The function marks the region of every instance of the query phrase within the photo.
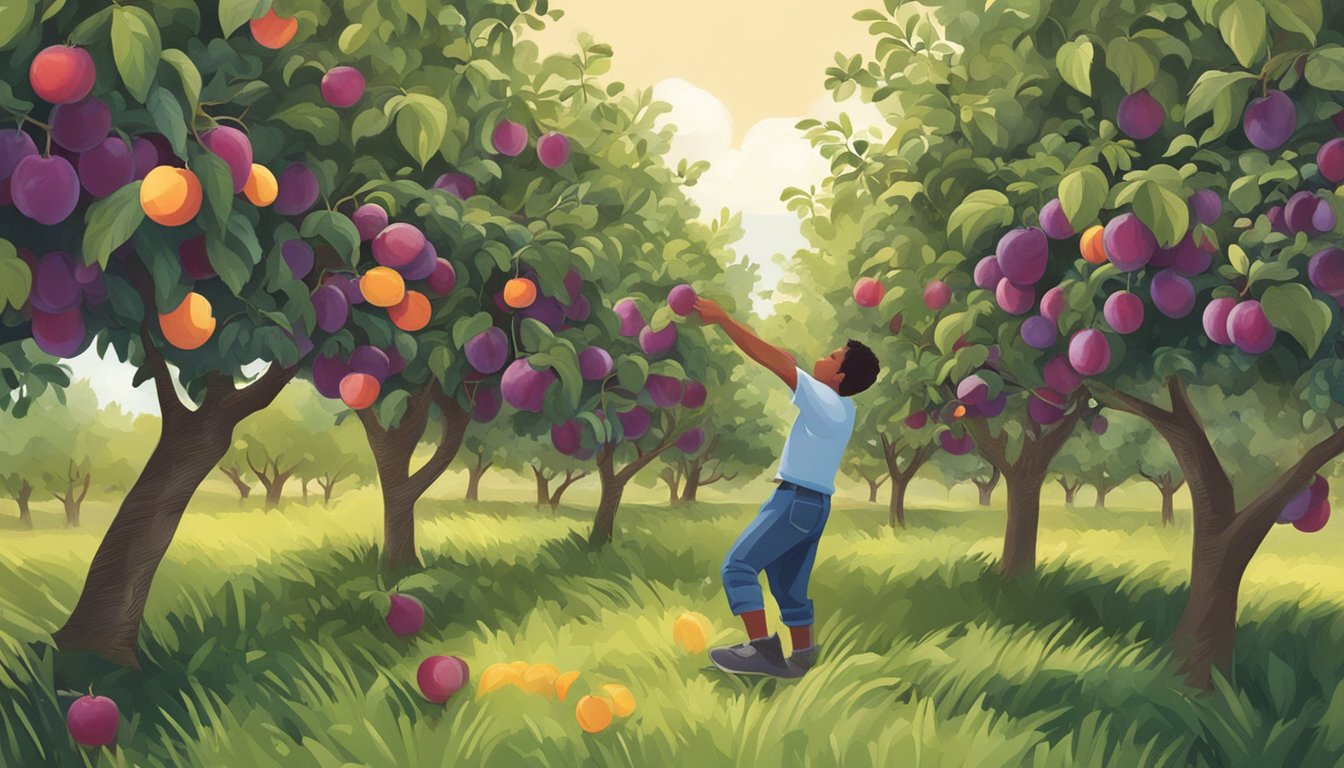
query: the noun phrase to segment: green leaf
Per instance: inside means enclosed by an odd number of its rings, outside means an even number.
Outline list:
[[[236,295],[242,295],[244,288],[261,256],[261,249],[251,224],[242,214],[234,213],[229,219],[227,231],[223,235],[207,230],[207,252],[211,265],[228,288]]]
[[[1133,199],[1133,209],[1142,221],[1149,226],[1163,247],[1173,247],[1182,240],[1189,229],[1189,207],[1185,198],[1156,182],[1148,181],[1141,183]]]
[[[1009,225],[1013,221],[1014,212],[1007,197],[997,190],[978,190],[969,194],[948,217],[948,235],[959,233],[962,246],[969,248],[982,236],[989,231]]]
[[[1087,166],[1074,171],[1064,178],[1059,185],[1058,194],[1064,213],[1075,231],[1080,231],[1096,219],[1110,192],[1109,184],[1104,171],[1094,166]]]
[[[398,388],[382,397],[377,407],[378,422],[389,429],[395,429],[400,423],[406,411],[410,395],[405,389]]]
[[[271,0],[219,0],[219,20],[223,36],[227,37],[248,21],[263,15],[272,4]]]
[[[202,78],[196,66],[185,53],[177,49],[167,49],[162,52],[162,59],[173,67],[178,73],[183,85],[184,93],[192,110],[195,111],[199,105],[202,86]]]
[[[649,321],[650,328],[654,331],[660,331],[672,324],[677,316],[672,310],[670,306],[663,304],[653,314]]]
[[[158,27],[152,16],[145,10],[132,6],[115,6],[113,10],[111,36],[114,60],[123,81],[134,98],[143,103],[148,96],[160,57],[161,41]]]
[[[155,87],[151,90],[147,103],[155,126],[161,134],[167,138],[175,154],[181,158],[186,157],[186,146],[187,128],[181,104],[163,87]]]
[[[28,31],[29,26],[32,22],[36,11],[36,3],[32,0],[0,0],[0,50],[8,47]]]
[[[1200,76],[1191,90],[1186,103],[1184,119],[1187,126],[1196,119],[1212,110],[1221,94],[1225,94],[1232,85],[1245,81],[1256,80],[1255,76],[1246,72],[1207,71]]]
[[[452,352],[448,347],[440,345],[434,348],[430,353],[428,360],[428,367],[430,372],[437,380],[442,381],[448,380],[449,371],[451,367],[454,357]]]
[[[1305,67],[1304,75],[1309,84],[1317,88],[1335,91],[1344,91],[1344,48],[1337,45],[1329,45],[1321,48],[1309,55]]]
[[[442,144],[447,131],[449,117],[447,107],[436,98],[422,94],[410,94],[404,98],[396,109],[395,118],[397,135],[404,148],[424,167],[437,152]]]
[[[53,0],[44,12],[40,21],[44,23],[57,15],[67,4],[67,0]]]
[[[18,256],[16,247],[7,240],[0,239],[0,311],[7,305],[16,309],[20,308],[28,298],[31,289],[32,277],[30,267]]]
[[[1081,36],[1072,42],[1068,42],[1061,46],[1056,55],[1056,65],[1064,81],[1075,89],[1088,96],[1092,96],[1091,74],[1090,70],[1094,59],[1094,47],[1092,42],[1086,38]]]
[[[974,322],[974,316],[967,312],[958,312],[947,315],[939,321],[934,332],[934,341],[939,351],[946,355],[952,354],[955,343],[970,330]]]
[[[202,151],[193,158],[193,168],[202,186],[205,210],[207,214],[207,230],[223,233],[228,225],[234,197],[234,184],[230,170],[226,162],[220,156],[208,151]]]
[[[1265,9],[1258,0],[1233,0],[1218,18],[1218,26],[1224,40],[1234,53],[1242,66],[1248,67],[1264,53],[1267,29]]]
[[[1256,175],[1239,177],[1230,187],[1228,197],[1230,202],[1242,213],[1249,213],[1259,206],[1262,198]]]
[[[333,109],[306,102],[301,102],[276,113],[273,118],[295,129],[303,131],[311,135],[318,144],[324,146],[335,143],[338,138],[341,123],[339,114]]]
[[[1247,275],[1250,263],[1247,255],[1240,245],[1233,243],[1228,246],[1228,257],[1230,265],[1236,270],[1237,274],[1243,275]]]
[[[355,144],[361,139],[376,136],[382,133],[388,127],[388,119],[385,113],[378,109],[367,109],[360,113],[354,120],[351,131],[351,139]]]
[[[83,239],[83,256],[86,263],[96,262],[106,268],[111,252],[130,239],[145,217],[139,198],[141,182],[136,181],[123,187],[107,197],[92,204],[87,211],[85,219],[86,223]]]
[[[19,98],[14,95],[11,85],[8,82],[0,81],[0,109],[15,115],[20,116],[28,114],[34,107],[33,103]]]
[[[1300,283],[1277,284],[1266,289],[1260,300],[1266,317],[1273,326],[1290,334],[1303,348],[1309,357],[1314,356],[1330,327],[1333,317],[1331,310],[1325,303],[1313,298],[1309,289]]]
[[[1159,69],[1158,59],[1147,46],[1124,37],[1118,37],[1111,40],[1106,49],[1106,64],[1108,69],[1114,73],[1127,93],[1133,93],[1150,85],[1157,76]]]
[[[1198,143],[1192,135],[1188,134],[1181,134],[1174,139],[1163,156],[1165,158],[1170,158],[1187,149],[1197,148]]]
[[[99,41],[103,34],[103,30],[111,23],[113,7],[109,6],[87,18],[82,22],[70,33],[69,42],[74,45],[87,46]]]
[[[525,318],[520,322],[519,335],[519,341],[524,349],[530,351],[543,351],[554,337],[553,332],[542,322],[533,318]]]
[[[621,388],[634,393],[641,392],[645,386],[649,370],[649,364],[642,356],[628,355],[620,358],[616,363],[615,372],[618,382]]]
[[[1323,14],[1321,0],[1267,0],[1267,7],[1270,18],[1277,26],[1285,30],[1303,35],[1314,45],[1323,23]]]
[[[454,324],[452,330],[452,337],[454,345],[459,349],[463,349],[468,341],[489,329],[494,323],[489,313],[479,312],[474,315],[458,319]]]
[[[319,237],[329,243],[348,264],[354,265],[357,260],[361,240],[357,229],[348,216],[332,211],[317,210],[307,215],[304,220],[299,233],[305,239]]]

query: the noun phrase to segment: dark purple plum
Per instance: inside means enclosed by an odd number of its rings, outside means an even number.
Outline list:
[[[49,313],[33,307],[31,324],[32,338],[40,349],[47,354],[62,358],[72,358],[80,352],[87,338],[86,326],[80,309],[76,307],[60,313]]]
[[[501,393],[505,401],[517,410],[532,412],[540,412],[547,392],[557,380],[555,374],[549,370],[535,370],[526,358],[519,358],[507,367],[501,379]]]
[[[976,374],[972,374],[959,381],[956,392],[958,401],[968,406],[974,406],[984,401],[988,395],[989,385],[982,377]]]
[[[235,193],[242,192],[251,174],[254,161],[253,148],[248,135],[236,128],[229,126],[220,126],[201,133],[201,144],[208,150],[224,160],[230,171]]]
[[[391,362],[389,357],[382,349],[369,345],[363,345],[355,348],[351,355],[349,364],[352,371],[369,375],[381,383],[391,374]]]
[[[1344,294],[1344,249],[1336,247],[1330,247],[1317,252],[1311,259],[1308,266],[1308,276],[1313,285],[1323,292],[1333,296]]]
[[[1005,277],[999,283],[996,290],[996,300],[998,305],[1003,311],[1013,315],[1021,315],[1030,311],[1034,303],[1034,287],[1016,285],[1009,278]]]
[[[481,423],[492,422],[502,409],[503,402],[499,387],[479,385],[475,390],[472,412],[472,420]]]
[[[206,236],[202,234],[189,238],[181,243],[178,248],[179,262],[184,274],[193,281],[205,280],[215,277],[216,273],[208,257]]]
[[[1006,233],[998,242],[996,252],[999,267],[1004,277],[1021,286],[1032,286],[1044,275],[1048,260],[1048,239],[1045,233],[1037,228],[1019,228]]]
[[[679,380],[671,377],[654,374],[650,374],[646,381],[645,389],[654,405],[659,408],[664,409],[673,407],[679,404],[684,393],[684,384]]]
[[[1227,317],[1227,335],[1230,341],[1246,354],[1260,354],[1268,350],[1273,346],[1276,336],[1275,328],[1270,324],[1259,302],[1254,300],[1247,300],[1239,303],[1230,310]]]
[[[611,374],[613,367],[613,361],[610,355],[606,350],[599,347],[588,347],[578,354],[578,359],[580,372],[583,379],[587,381],[601,381]]]
[[[417,257],[408,264],[398,269],[405,280],[426,280],[434,273],[439,261],[436,250],[431,242],[426,240],[425,246]]]
[[[108,137],[112,122],[112,114],[107,104],[95,97],[88,97],[72,104],[63,104],[53,107],[49,119],[52,141],[64,148],[75,153],[84,152],[98,145]]]
[[[343,327],[349,318],[350,306],[347,298],[344,292],[334,285],[322,285],[314,292],[311,299],[318,327],[328,333],[335,333]]]
[[[573,322],[583,322],[589,319],[591,315],[591,305],[586,297],[580,296],[569,305],[565,311],[565,318]]]
[[[646,409],[637,406],[627,412],[617,412],[617,417],[622,426],[625,440],[630,441],[637,441],[649,432],[651,425],[651,415]]]
[[[619,333],[623,336],[631,337],[640,335],[645,326],[645,322],[634,299],[626,298],[617,302],[613,309],[620,320]]]
[[[653,331],[651,326],[646,327],[639,333],[639,344],[644,354],[650,357],[658,357],[666,354],[674,346],[677,336],[675,324],[670,324],[660,331]]]
[[[1056,324],[1043,316],[1038,315],[1027,319],[1020,328],[1020,336],[1026,344],[1035,349],[1045,349],[1053,345],[1058,338],[1058,328]]]
[[[577,451],[580,446],[582,433],[580,422],[573,420],[569,420],[560,424],[553,425],[550,432],[553,447],[560,453],[566,455],[571,455]]]
[[[1120,103],[1117,112],[1116,123],[1120,130],[1132,139],[1148,139],[1159,131],[1165,118],[1164,108],[1145,88],[1126,96]]]
[[[81,189],[77,173],[69,161],[59,156],[44,157],[32,154],[19,162],[9,180],[10,190],[15,207],[28,218],[45,225],[52,226],[65,221],[79,204]]]
[[[430,290],[441,296],[451,293],[455,287],[456,279],[456,273],[451,263],[442,258],[437,258],[434,270],[427,279]]]
[[[1137,330],[1142,324],[1145,312],[1142,300],[1133,293],[1126,291],[1118,291],[1107,298],[1103,308],[1103,317],[1112,329],[1121,334],[1128,334]]]
[[[1284,208],[1284,220],[1290,234],[1307,233],[1311,232],[1311,225],[1312,217],[1320,200],[1314,193],[1306,191],[1300,191],[1293,194],[1289,199]]]
[[[28,133],[17,129],[11,130],[5,129],[0,131],[0,181],[8,180],[19,162],[27,157],[38,155],[36,144]]]
[[[1104,228],[1103,243],[1111,262],[1121,271],[1130,272],[1141,269],[1147,265],[1155,253],[1158,243],[1151,230],[1133,213],[1124,213],[1108,222]]]
[[[389,226],[389,219],[386,210],[377,204],[369,203],[360,206],[351,214],[351,218],[360,236],[362,242],[372,241],[379,233]]]
[[[1162,314],[1171,318],[1183,318],[1191,312],[1195,303],[1195,290],[1189,280],[1174,269],[1167,269],[1159,272],[1153,277],[1150,286],[1150,295],[1155,305]]]
[[[1043,370],[1044,381],[1050,389],[1067,394],[1073,392],[1082,384],[1083,378],[1072,366],[1068,359],[1063,355],[1058,355],[1047,362]]]
[[[1319,148],[1316,158],[1319,174],[1328,181],[1332,183],[1338,183],[1344,180],[1344,138],[1335,138],[1326,142]],[[0,166],[0,175],[3,175],[3,166]],[[4,149],[0,149],[1,156]]]
[[[78,175],[85,190],[95,198],[105,198],[133,181],[135,173],[135,161],[130,148],[121,137],[110,137],[79,156],[78,163]]]
[[[302,163],[294,161],[285,168],[278,179],[278,192],[273,207],[278,214],[286,216],[300,215],[310,210],[320,195],[320,184],[312,170]]]
[[[75,262],[67,253],[57,251],[46,254],[39,260],[33,273],[29,302],[34,309],[51,314],[62,314],[78,307],[82,296],[82,287],[75,277]]]
[[[975,446],[973,438],[970,434],[966,434],[959,438],[955,436],[951,430],[945,430],[940,432],[938,437],[939,443],[943,450],[952,455],[966,455],[973,451]]]
[[[477,187],[476,182],[469,176],[459,173],[445,173],[438,178],[434,184],[434,188],[446,191],[453,196],[461,200],[465,200],[475,195]]]
[[[315,257],[313,248],[303,240],[293,239],[283,243],[281,247],[282,258],[295,278],[302,280],[313,270]]]
[[[1212,190],[1205,189],[1195,192],[1188,200],[1192,220],[1208,226],[1213,226],[1221,216],[1222,210],[1222,200],[1218,193]]]
[[[398,222],[391,224],[380,231],[373,241],[372,250],[375,261],[380,265],[397,269],[407,266],[422,254],[427,243],[425,236],[419,228],[411,224]]]
[[[1075,230],[1062,209],[1062,205],[1059,199],[1055,198],[1048,202],[1042,209],[1040,213],[1040,222],[1041,228],[1050,239],[1060,240],[1070,238],[1076,234]]]
[[[684,433],[678,437],[675,444],[678,449],[687,454],[693,454],[700,450],[703,446],[705,441],[705,433],[703,429],[699,428],[695,428]]]
[[[507,361],[510,349],[509,340],[504,331],[497,327],[491,327],[467,341],[464,350],[469,364],[477,371],[483,374],[493,374],[502,369]]]
[[[312,362],[312,381],[315,387],[322,396],[331,399],[340,399],[340,382],[348,374],[352,372],[350,366],[340,358],[332,356],[318,356]]]
[[[704,384],[698,381],[690,380],[685,383],[684,392],[681,401],[681,406],[691,409],[698,409],[702,407],[706,401],[707,397],[707,389]]]
[[[1295,130],[1297,118],[1295,105],[1291,97],[1281,91],[1271,90],[1264,96],[1251,100],[1246,109],[1243,119],[1243,130],[1251,144],[1261,150],[1269,151],[1277,149],[1287,142]]]
[[[990,255],[982,258],[977,264],[974,271],[974,281],[977,287],[988,290],[994,290],[1004,275],[999,267],[997,256]]]

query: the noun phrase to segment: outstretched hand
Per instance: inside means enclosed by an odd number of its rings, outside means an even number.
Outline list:
[[[729,319],[728,313],[716,302],[712,300],[704,298],[698,298],[694,304],[694,308],[699,314],[702,322],[706,324],[716,325],[720,325]]]

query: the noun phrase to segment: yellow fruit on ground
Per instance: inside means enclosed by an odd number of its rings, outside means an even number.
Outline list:
[[[532,667],[528,662],[522,661],[516,661],[508,664],[508,666],[515,670],[518,674],[520,678]]]
[[[159,316],[161,331],[170,345],[185,350],[194,350],[205,344],[211,338],[216,327],[216,319],[213,315],[211,305],[205,297],[190,291],[180,304],[170,312]]]
[[[513,665],[505,664],[494,664],[484,670],[477,685],[477,699],[488,693],[510,685],[518,685],[521,680],[521,676]]]
[[[140,204],[147,217],[162,226],[180,226],[192,220],[200,211],[203,195],[199,179],[190,170],[168,166],[159,166],[152,169],[141,182],[140,193]]]
[[[1085,230],[1080,240],[1080,253],[1087,262],[1094,264],[1100,264],[1106,262],[1108,257],[1105,252],[1103,239],[1104,229],[1103,225],[1094,225]]]
[[[558,699],[563,702],[566,698],[571,687],[576,682],[580,675],[580,671],[570,671],[560,675],[556,680],[555,685],[556,694]]]
[[[381,266],[370,269],[360,278],[359,285],[360,292],[371,305],[381,307],[394,307],[404,299],[406,292],[404,280],[400,274],[393,269]]]
[[[272,172],[264,166],[257,164],[253,164],[251,172],[243,190],[245,197],[254,205],[258,207],[265,207],[271,205],[276,199],[278,192],[278,183]]]
[[[590,733],[597,733],[603,731],[611,724],[613,716],[611,706],[606,699],[593,696],[584,696],[577,701],[575,713],[577,722],[584,731]]]
[[[701,653],[705,651],[711,631],[710,621],[703,615],[693,612],[687,612],[679,616],[674,626],[674,640],[679,647],[690,653]]]
[[[536,285],[530,280],[526,278],[513,278],[508,281],[504,287],[503,296],[506,305],[512,308],[519,309],[527,308],[535,302],[537,295]]]
[[[627,717],[635,711],[636,702],[632,692],[626,686],[618,684],[606,684],[601,687],[606,697],[610,702],[611,710],[616,717]]]
[[[533,664],[523,675],[520,687],[527,692],[544,696],[548,698],[555,694],[555,682],[559,675],[559,670],[552,664]]]

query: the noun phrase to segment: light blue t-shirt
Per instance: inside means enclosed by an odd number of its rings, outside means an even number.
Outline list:
[[[792,401],[800,410],[783,449],[777,478],[828,494],[834,494],[834,480],[855,425],[855,407],[851,398],[843,397],[802,370],[797,368],[797,380]]]

